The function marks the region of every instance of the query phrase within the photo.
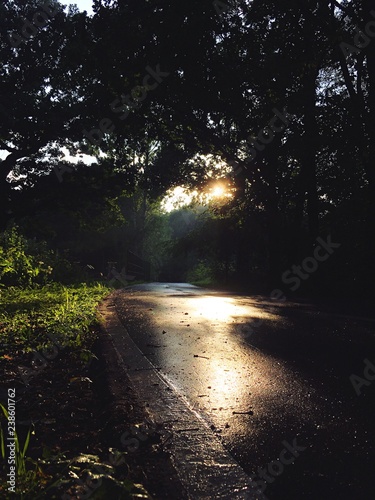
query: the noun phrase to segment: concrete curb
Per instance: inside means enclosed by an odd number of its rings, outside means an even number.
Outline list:
[[[126,329],[120,321],[116,312],[116,298],[121,292],[116,290],[99,305],[98,310],[104,321],[104,330],[110,337],[118,358],[137,394],[145,401],[152,420],[171,435],[168,448],[178,476],[190,499],[265,500],[266,496],[258,490],[256,485],[223,447],[219,440],[200,416],[190,408],[184,399],[158,371],[156,367],[146,358],[130,337]]]

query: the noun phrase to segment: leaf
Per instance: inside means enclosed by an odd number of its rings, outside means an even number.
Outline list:
[[[4,436],[2,426],[0,426],[0,431],[1,449],[2,457],[4,460],[6,456],[5,453],[5,447]]]
[[[7,420],[8,420],[8,412],[6,408],[0,403],[0,406]]]
[[[24,445],[23,451],[22,452],[22,456],[24,457],[28,448],[30,440],[31,432],[31,428],[30,428],[27,435]]]

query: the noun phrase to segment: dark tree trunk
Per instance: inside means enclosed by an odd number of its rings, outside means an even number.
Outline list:
[[[367,227],[367,234],[369,249],[370,260],[368,263],[368,288],[372,290],[375,277],[375,264],[374,260],[375,252],[375,47],[374,42],[372,39],[366,48],[365,53],[367,63],[368,83],[368,107],[366,115],[366,128],[368,140],[365,163],[365,169],[368,181],[368,191],[369,195],[368,204]],[[374,22],[374,16],[371,15],[371,11],[375,11],[375,0],[363,0],[363,13],[365,26],[370,21]]]
[[[278,154],[277,144],[272,145],[267,152],[267,165],[264,169],[264,173],[267,185],[266,201],[268,236],[267,241],[268,246],[269,270],[269,286],[272,287],[278,283],[281,275],[281,260],[283,256],[283,247],[281,239],[281,215],[279,209],[279,195],[277,191],[277,176]]]
[[[11,208],[10,203],[11,191],[11,187],[7,179],[8,175],[14,168],[18,159],[22,158],[24,154],[17,152],[11,152],[0,164],[0,230],[5,229],[8,222],[11,216]]]

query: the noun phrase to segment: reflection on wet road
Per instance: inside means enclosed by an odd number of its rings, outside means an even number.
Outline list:
[[[369,472],[374,460],[374,430],[368,424],[371,399],[375,392],[368,391],[367,399],[357,398],[348,376],[360,367],[364,357],[375,354],[373,329],[374,323],[324,313],[309,305],[274,302],[264,297],[245,297],[212,292],[184,284],[147,284],[127,289],[117,301],[117,310],[134,341],[154,365],[158,367],[175,388],[184,395],[189,404],[203,416],[223,443],[248,473],[259,477],[258,469],[278,458],[283,448],[283,441],[297,439],[307,450],[283,473],[267,482],[267,495],[271,498],[331,498],[335,494],[345,498],[361,498],[346,496],[348,491],[369,488]]]

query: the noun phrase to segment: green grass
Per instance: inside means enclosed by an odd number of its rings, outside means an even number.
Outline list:
[[[0,344],[3,348],[0,354],[0,367],[12,363],[13,369],[33,351],[40,351],[52,346],[51,336],[67,349],[69,362],[75,367],[74,359],[78,359],[86,363],[94,356],[90,349],[96,339],[100,318],[96,310],[98,303],[113,289],[99,283],[64,286],[56,282],[48,285],[25,288],[7,287],[0,288]],[[68,448],[56,454],[56,450],[45,454],[47,448],[43,444],[43,453],[41,458],[41,445],[29,447],[31,436],[35,434],[33,425],[26,434],[21,428],[21,441],[16,431],[16,495],[11,495],[22,500],[38,500],[53,498],[85,498],[85,492],[76,480],[78,472],[84,479],[88,470],[102,481],[101,486],[92,494],[92,498],[150,498],[144,489],[129,480],[118,480],[116,466],[106,470],[104,466],[97,469],[98,458],[88,467],[87,463],[81,471],[77,466],[86,455],[81,454],[73,459],[66,457],[71,452]],[[1,468],[6,473],[6,434],[1,424],[7,425],[8,413],[4,405],[0,404],[0,456],[3,462]],[[9,498],[6,479],[0,478],[0,498]],[[39,410],[37,422],[46,418],[52,408],[42,405]],[[66,494],[62,496],[61,492],[75,491],[78,487],[82,489],[82,496]],[[53,373],[62,379],[66,372],[60,374],[55,365]],[[64,364],[64,369],[69,375],[69,365]],[[23,405],[28,397],[24,396]],[[122,457],[126,452],[119,452]],[[72,373],[76,379],[77,372]],[[46,388],[41,383],[39,387]]]
[[[70,347],[70,355],[78,354],[80,359],[87,362],[93,355],[89,349],[95,340],[96,330],[94,326],[98,324],[99,319],[96,309],[97,305],[111,290],[101,284],[82,284],[66,286],[56,283],[28,288],[9,287],[0,289],[0,344],[2,348],[0,355],[0,362],[7,359],[18,360],[20,355],[33,351],[38,351],[52,345],[51,334],[64,347]],[[26,436],[22,445],[16,432],[17,498],[30,499],[38,498],[36,491],[45,489],[46,478],[39,467],[37,462],[26,455],[30,440],[31,428]],[[0,425],[0,457],[5,460],[5,451],[4,432]],[[5,481],[0,480],[0,496],[8,490]],[[8,418],[7,409],[0,404],[0,414]],[[63,480],[59,476],[57,482]]]
[[[6,289],[2,288],[0,292],[0,342],[4,349],[4,354],[15,348],[24,352],[41,349],[51,344],[48,334],[58,337],[62,345],[79,348],[83,347],[90,333],[90,327],[97,322],[96,306],[101,299],[110,292],[109,288],[98,283],[89,285],[83,284],[67,286],[55,283],[48,285],[27,289],[11,287]]]
[[[38,481],[37,477],[41,470],[36,461],[26,456],[26,454],[30,441],[30,437],[32,432],[30,428],[26,436],[24,444],[21,445],[17,432],[14,433],[15,453],[15,461],[14,465],[16,469],[17,479],[17,489],[24,489],[29,490],[38,486]],[[0,433],[1,455],[5,463],[7,457],[6,448],[7,444],[2,427],[0,426]],[[9,417],[8,412],[4,406],[0,403],[0,407],[7,421]],[[0,485],[2,491],[6,491],[6,485]],[[21,493],[20,498],[24,497]],[[31,467],[27,466],[31,463]]]

